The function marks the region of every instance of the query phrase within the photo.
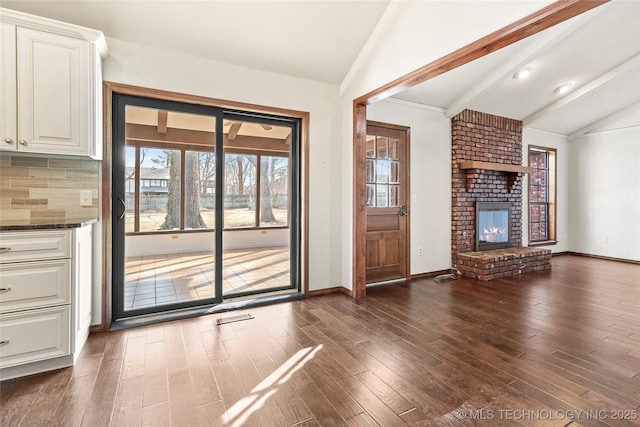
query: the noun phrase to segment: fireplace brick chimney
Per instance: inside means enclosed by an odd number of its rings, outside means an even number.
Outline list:
[[[511,227],[510,246],[522,246],[522,173],[483,169],[479,168],[461,169],[460,162],[465,161],[487,162],[508,165],[522,166],[522,121],[469,110],[465,110],[452,118],[452,259],[453,267],[457,267],[459,254],[475,250],[476,237],[475,220],[475,202],[509,202],[511,207]]]

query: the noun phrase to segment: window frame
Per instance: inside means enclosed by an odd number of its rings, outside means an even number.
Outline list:
[[[529,246],[534,246],[553,245],[557,244],[557,149],[555,148],[533,145],[528,145],[528,164],[532,171],[529,176],[527,189],[528,221],[528,234]],[[544,168],[545,180],[544,184],[546,197],[546,201],[537,201],[533,202],[531,198],[532,182],[534,170],[532,163],[532,153],[544,153],[546,158],[546,168]],[[546,219],[546,235],[544,239],[534,240],[532,237],[532,228],[533,224],[531,216],[531,210],[534,205],[544,206],[547,212]]]

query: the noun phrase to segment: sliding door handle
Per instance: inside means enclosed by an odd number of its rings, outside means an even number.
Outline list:
[[[118,220],[122,220],[124,218],[126,211],[126,205],[125,201],[122,197],[118,197],[118,201],[122,204],[122,211],[118,218]]]

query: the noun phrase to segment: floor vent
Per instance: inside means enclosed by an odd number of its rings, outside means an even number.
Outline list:
[[[436,276],[435,281],[438,283],[442,283],[452,281],[458,280],[457,279],[456,275],[452,274],[442,274],[444,275],[440,275]]]
[[[254,317],[249,314],[244,314],[240,315],[232,316],[228,317],[224,317],[216,319],[216,325],[226,324],[229,323],[246,320],[253,319],[253,318]]]

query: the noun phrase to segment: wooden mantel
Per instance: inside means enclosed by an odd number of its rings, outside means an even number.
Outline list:
[[[481,169],[508,172],[532,173],[532,168],[524,166],[490,162],[476,161],[461,161],[459,164],[460,169]]]

